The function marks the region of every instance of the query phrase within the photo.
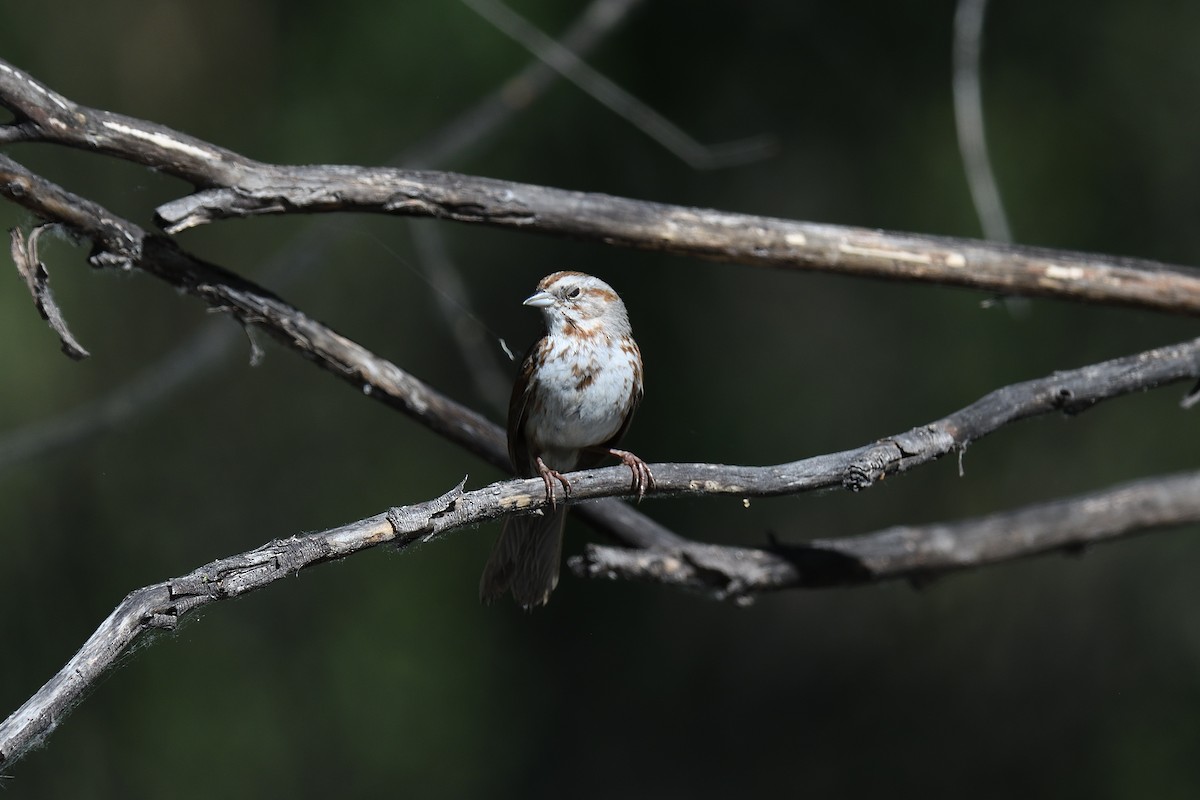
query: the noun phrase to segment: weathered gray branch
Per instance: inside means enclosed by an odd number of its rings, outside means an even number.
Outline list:
[[[894,528],[863,536],[772,547],[766,550],[689,543],[634,551],[592,546],[571,564],[578,574],[615,579],[646,580],[689,588],[723,599],[746,601],[758,593],[777,589],[867,583],[902,577],[924,578],[1063,548],[1074,548],[1138,532],[1200,520],[1200,472],[1131,483],[1093,494],[960,523]],[[214,561],[189,574],[131,592],[66,665],[0,726],[0,766],[10,765],[48,736],[106,670],[141,637],[156,630],[173,630],[187,614],[212,602],[245,594],[309,567],[390,542],[402,548],[514,512],[539,510],[547,504],[541,479],[509,480],[466,493],[462,483],[436,500],[398,508],[334,529],[270,542],[252,551]],[[653,465],[658,485],[650,494],[700,494],[737,489],[739,494],[758,495],[779,493],[766,482],[754,488],[713,483],[721,468],[711,465]],[[571,503],[629,493],[629,475],[623,465],[571,474],[573,496],[559,501]]]
[[[608,244],[767,267],[829,271],[851,275],[962,286],[994,293],[1040,296],[1145,308],[1188,315],[1200,314],[1200,274],[1195,269],[1142,260],[804,222],[678,206],[442,172],[344,166],[289,166],[265,164],[157,124],[75,104],[11,65],[0,60],[0,102],[16,116],[12,123],[0,127],[0,142],[43,141],[107,153],[183,178],[201,190],[158,208],[159,221],[169,233],[223,218],[285,213],[351,211],[434,217],[596,241]]]
[[[49,287],[49,276],[38,254],[38,241],[47,228],[42,226],[33,230],[27,238],[19,228],[11,230],[11,256],[19,273],[25,281],[39,313],[59,336],[63,352],[72,359],[79,360],[88,357],[89,353],[78,342],[70,331]]]
[[[225,326],[206,326],[138,374],[101,397],[51,417],[0,432],[0,473],[52,449],[65,448],[132,418],[154,404],[163,402],[215,364],[245,338]],[[558,72],[536,58],[442,127],[426,134],[425,140],[398,153],[389,163],[416,168],[438,167],[485,141],[534,102],[553,84]],[[355,230],[354,225],[313,224],[303,230],[260,265],[261,283],[280,289],[327,259],[335,244]],[[581,54],[591,52],[629,16],[643,0],[592,0],[562,35],[562,46]],[[461,305],[469,304],[466,293],[452,285],[458,280],[448,259],[437,259],[423,264],[436,288],[439,302],[447,292]],[[489,395],[498,391],[499,368],[484,363],[481,342],[467,369],[478,383],[486,379]],[[450,329],[459,340],[470,338],[477,329],[447,320]],[[421,238],[438,236],[430,227],[413,223],[414,242],[420,250]],[[507,386],[504,393],[496,408],[507,408]]]
[[[795,544],[774,544],[763,549],[694,544],[667,549],[626,549],[588,544],[584,555],[571,558],[571,566],[576,575],[617,580],[639,580],[686,588],[721,599],[749,602],[759,592],[863,584],[901,578],[922,582],[950,572],[979,567],[1056,550],[1074,552],[1092,544],[1162,528],[1200,521],[1200,471],[1136,481],[1096,492],[960,522],[892,527],[878,532],[839,539],[821,539]]]
[[[186,575],[139,589],[129,594],[58,673],[0,725],[0,767],[9,766],[45,739],[116,660],[143,636],[157,630],[173,630],[186,615],[212,602],[242,595],[309,567],[390,542],[402,549],[416,542],[427,542],[449,532],[490,520],[516,509],[538,509],[547,503],[541,478],[509,481],[464,493],[462,483],[438,499],[392,510],[334,529],[273,541],[249,552],[214,561]],[[628,472],[623,466],[592,471],[599,474],[578,498],[607,496],[628,493]]]
[[[984,564],[1196,519],[1200,509],[1200,474],[1138,483],[1101,493],[957,525],[893,529],[868,536],[754,550],[687,543],[668,532],[658,545],[648,538],[641,553],[594,547],[572,566],[582,574],[655,580],[702,590],[718,597],[744,600],[759,592],[789,587],[838,585],[929,574]],[[541,479],[507,481],[466,493],[460,486],[438,500],[398,509],[329,531],[272,542],[252,552],[216,561],[186,576],[133,592],[57,676],[0,727],[0,765],[16,759],[46,734],[122,651],[150,629],[171,628],[187,613],[203,604],[251,591],[304,568],[394,540],[400,547],[520,510],[537,510],[546,504]],[[654,464],[656,485],[648,496],[724,494],[763,496],[837,487],[862,490],[888,474],[901,472],[954,451],[1008,423],[1036,414],[1083,411],[1103,399],[1200,376],[1200,339],[1002,388],[938,421],[856,449],[772,466],[754,467],[701,464]],[[628,469],[618,466],[571,474],[574,502],[629,493]],[[627,506],[618,505],[616,514],[637,514]]]
[[[526,229],[728,261],[957,284],[997,292],[1047,295],[1194,314],[1200,312],[1200,277],[1192,270],[1147,262],[880,232],[686,208],[442,173],[347,167],[287,167],[263,164],[160,126],[73,103],[0,61],[0,101],[15,117],[0,128],[0,142],[45,141],[109,153],[179,176],[203,191],[160,209],[169,230],[229,216],[305,211],[358,210],[437,217]],[[646,554],[593,549],[581,570],[666,580],[738,599],[766,589],[870,581],[963,568],[1196,518],[1197,475],[1159,480],[955,526],[892,529],[855,540],[827,541],[755,551],[689,544],[624,504],[599,499],[580,508]],[[10,764],[47,735],[120,653],[149,631],[172,628],[194,608],[244,593],[302,569],[390,541],[402,546],[545,503],[540,479],[503,482],[467,493],[460,486],[440,499],[394,510],[333,530],[278,541],[131,594],[56,677],[0,726],[0,764]],[[257,327],[339,376],[500,467],[508,468],[503,432],[487,420],[238,276],[191,256],[167,237],[152,235],[0,156],[0,194],[94,242],[91,263],[142,269]],[[948,417],[853,450],[766,467],[656,463],[656,495],[776,495],[829,487],[864,489],[884,477],[952,453],[1008,423],[1036,414],[1083,411],[1100,400],[1200,376],[1200,339],[999,389]],[[573,502],[628,493],[628,470],[615,467],[572,474]],[[1107,521],[1087,517],[1107,508]]]
[[[133,223],[34,174],[6,156],[0,154],[0,194],[48,220],[59,222],[76,234],[95,243],[90,259],[94,265],[141,269],[234,316],[242,325],[258,328],[374,398],[402,411],[422,424],[502,470],[510,471],[505,432],[496,424],[303,313],[271,293],[226,270],[190,255],[167,237],[149,234]],[[682,539],[638,512],[619,508],[621,503],[612,501],[589,506],[579,511],[592,525],[634,546],[674,545]]]

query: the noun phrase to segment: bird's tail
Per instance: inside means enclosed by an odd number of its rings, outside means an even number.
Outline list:
[[[545,509],[542,515],[510,516],[506,518],[480,580],[480,600],[490,604],[510,591],[517,604],[527,610],[546,603],[558,582],[561,557],[563,532],[567,508],[560,507],[556,509]]]

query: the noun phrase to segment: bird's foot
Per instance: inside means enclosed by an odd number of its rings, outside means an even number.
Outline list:
[[[637,493],[638,503],[642,500],[647,490],[655,487],[655,481],[652,473],[646,462],[631,452],[610,447],[609,453],[618,458],[632,471],[632,482],[631,486]]]
[[[556,507],[556,499],[552,481],[556,480],[560,482],[565,496],[570,496],[572,487],[568,479],[561,473],[548,467],[539,456],[536,461],[540,474],[545,486],[546,496],[552,510]]]

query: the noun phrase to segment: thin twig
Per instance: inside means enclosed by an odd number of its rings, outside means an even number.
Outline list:
[[[450,123],[426,137],[425,141],[409,149],[396,164],[421,169],[440,167],[485,140],[518,112],[527,108],[547,90],[559,76],[559,72],[540,59],[536,59]],[[559,44],[567,50],[582,55],[591,52],[629,16],[644,0],[593,0],[562,35]]]
[[[89,356],[88,351],[81,346],[70,331],[50,289],[48,272],[40,258],[38,245],[40,237],[48,227],[43,225],[34,229],[27,238],[20,229],[11,229],[11,255],[15,265],[25,282],[39,313],[59,337],[63,353],[75,360],[80,360]]]
[[[624,119],[695,170],[710,170],[742,165],[763,159],[773,154],[778,147],[774,137],[761,135],[709,147],[698,142],[683,130],[587,64],[563,42],[555,41],[507,6],[497,0],[461,0],[470,8],[524,48],[615,114]]]
[[[998,187],[991,166],[985,134],[980,76],[981,66],[982,36],[987,0],[959,0],[954,18],[953,77],[954,108],[958,141],[971,196],[986,239],[1002,242],[1012,242],[1012,235]]]
[[[478,395],[489,407],[502,413],[506,411],[513,370],[502,371],[496,356],[496,345],[487,338],[483,329],[468,306],[468,294],[460,273],[455,265],[440,231],[432,225],[412,221],[409,227],[422,265],[431,282],[435,303],[447,325],[467,373]]]
[[[1137,533],[1200,521],[1200,471],[1140,480],[1092,493],[959,522],[914,526],[898,526],[868,534],[837,539],[820,539],[798,544],[774,544],[763,549],[693,544],[667,550],[633,550],[588,544],[584,555],[570,558],[571,569],[579,576],[620,580],[639,580],[686,588],[719,599],[747,604],[759,593],[789,589],[869,584],[895,579],[909,579],[921,584],[941,575],[1058,550],[1077,552],[1084,547]]]

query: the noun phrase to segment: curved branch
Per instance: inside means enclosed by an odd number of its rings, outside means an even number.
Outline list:
[[[1135,532],[1200,520],[1200,472],[1123,485],[1106,491],[961,523],[895,528],[864,536],[773,547],[770,551],[691,544],[633,552],[590,545],[584,557],[570,560],[576,573],[593,577],[648,580],[699,590],[719,598],[747,602],[755,593],[786,588],[868,583],[902,577],[917,578],[1014,559],[1054,549],[1073,548]],[[46,738],[116,660],[146,633],[174,629],[186,615],[215,601],[241,596],[301,570],[390,542],[402,549],[518,511],[533,511],[548,505],[540,478],[505,481],[465,493],[462,483],[437,499],[388,511],[330,530],[272,541],[254,550],[212,562],[185,575],[131,592],[68,663],[0,726],[0,766],[10,765]],[[577,503],[586,499],[630,493],[627,469],[617,466],[571,474],[574,495],[559,502]],[[710,474],[695,464],[690,475],[684,465],[654,465],[655,475],[670,475],[653,493],[705,493]]]
[[[1200,271],[1151,261],[950,238],[897,233],[707,210],[440,172],[344,166],[286,166],[261,163],[159,125],[74,104],[0,60],[0,101],[18,117],[12,125],[0,126],[0,141],[39,140],[109,153],[188,180],[202,191],[158,207],[158,222],[170,233],[219,219],[269,214],[350,211],[433,217],[583,239],[621,246],[766,267],[825,271],[860,276],[961,286],[993,293],[1050,297],[1200,315]]]
[[[987,0],[958,0],[954,18],[953,61],[953,76],[952,85],[957,137],[969,189],[985,238],[1005,242],[1012,241],[1011,230],[991,165],[986,141],[980,80],[982,37]]]
[[[637,580],[681,587],[721,599],[731,599],[746,605],[759,593],[784,589],[858,585],[903,578],[922,583],[941,575],[1058,550],[1076,552],[1089,545],[1152,530],[1200,522],[1200,471],[1135,481],[1096,492],[960,522],[893,527],[873,533],[838,539],[820,539],[794,545],[777,544],[759,549],[694,544],[666,550],[631,550],[588,544],[584,555],[569,559],[576,575],[614,580]]]
[[[539,509],[547,503],[541,479],[502,482],[468,493],[460,485],[442,498],[378,515],[334,530],[272,542],[252,552],[216,561],[184,577],[138,590],[128,597],[65,667],[0,727],[0,764],[10,763],[44,738],[120,654],[148,631],[173,628],[186,613],[215,600],[240,595],[308,567],[390,541],[405,546],[517,511]],[[608,503],[616,520],[625,539],[651,551],[641,554],[594,549],[574,568],[587,574],[637,576],[704,589],[718,596],[745,599],[755,592],[792,586],[826,585],[919,574],[1006,559],[1076,542],[1084,529],[1066,524],[1084,517],[1040,512],[1040,534],[1012,533],[1013,520],[1003,517],[947,546],[945,529],[891,529],[855,545],[855,540],[824,542],[766,552],[689,544],[624,505]],[[1002,388],[938,421],[853,450],[767,467],[746,467],[705,464],[656,464],[653,495],[772,495],[832,487],[864,489],[886,475],[901,472],[956,450],[1008,423],[1040,413],[1084,411],[1103,399],[1200,376],[1199,339]],[[388,392],[389,401],[421,419],[432,408],[455,411],[455,405],[416,380],[245,281],[195,259],[160,237],[139,237],[137,227],[109,217],[105,223],[121,232],[114,241],[138,240],[136,265],[232,311],[243,323],[263,327],[343,378]],[[1178,521],[1144,512],[1126,496],[1119,496],[1101,510],[1095,498],[1067,502],[1113,516],[1109,528],[1089,521],[1096,537],[1119,535],[1135,524],[1145,527]],[[620,466],[571,474],[572,503],[630,493],[628,470]],[[27,173],[15,173],[0,160],[0,189],[17,185],[28,189],[18,196],[42,214],[68,199],[47,192],[66,193]],[[461,424],[483,426],[466,437],[443,417],[435,422],[444,434],[486,456],[502,446],[498,429],[464,409]],[[607,506],[589,502],[580,510],[593,515]],[[1163,491],[1178,493],[1180,487],[1168,480]],[[1191,501],[1200,496],[1200,487],[1191,484]]]

